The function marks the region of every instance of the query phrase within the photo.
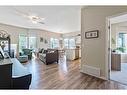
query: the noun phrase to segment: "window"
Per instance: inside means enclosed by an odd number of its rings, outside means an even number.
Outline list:
[[[69,48],[75,48],[75,39],[70,39],[69,42]]]
[[[64,47],[67,48],[75,48],[75,39],[73,38],[69,39],[64,39]]]
[[[64,39],[64,46],[65,48],[69,48],[69,39]]]
[[[127,52],[127,33],[119,33],[118,35],[117,46],[117,50],[118,50],[124,53],[125,52]]]
[[[36,49],[37,45],[36,44],[36,37],[29,37],[29,49]]]
[[[19,52],[21,52],[23,48],[27,48],[27,36],[25,35],[19,35]]]
[[[55,48],[59,48],[59,40],[54,38],[51,38],[50,41],[50,47],[54,49]]]

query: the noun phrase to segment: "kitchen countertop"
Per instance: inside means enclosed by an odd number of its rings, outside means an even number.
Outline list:
[[[0,60],[0,65],[5,65],[12,64],[12,77],[19,77],[24,76],[30,74],[31,74],[26,67],[25,67],[15,58],[7,58],[9,59],[4,59]]]
[[[13,64],[13,63],[10,59],[10,58],[6,59],[1,59],[0,61],[0,65],[2,65]]]

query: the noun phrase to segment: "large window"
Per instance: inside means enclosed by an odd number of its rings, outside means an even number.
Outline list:
[[[118,38],[118,42],[117,47],[125,47],[125,33],[119,33]]]
[[[29,37],[29,49],[36,49],[37,46],[36,41],[36,37]]]
[[[64,48],[69,48],[69,39],[64,39]]]
[[[124,53],[125,52],[127,52],[127,33],[119,33],[118,35],[117,46],[117,50],[118,50]]]
[[[28,40],[27,42],[27,36],[25,35],[19,35],[19,52],[21,52],[23,48],[27,48],[27,44]]]
[[[21,50],[25,48],[34,49],[32,50],[36,49],[37,45],[36,44],[36,37],[29,37],[25,35],[19,35],[19,52],[23,51]]]
[[[64,47],[67,48],[75,48],[75,39],[73,38],[69,39],[64,39]]]
[[[59,40],[54,38],[51,38],[50,41],[50,47],[54,49],[55,48],[59,48]]]
[[[69,42],[69,48],[75,48],[75,39],[70,39]]]

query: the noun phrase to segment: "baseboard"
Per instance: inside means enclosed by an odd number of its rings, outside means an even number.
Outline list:
[[[97,76],[93,74],[89,73],[85,71],[84,71],[81,67],[80,72],[88,75],[93,76],[100,79],[104,80],[108,80],[106,77],[102,76]]]

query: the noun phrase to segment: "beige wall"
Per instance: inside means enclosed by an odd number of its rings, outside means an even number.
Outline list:
[[[107,63],[105,62],[108,62],[108,58],[106,54],[108,53],[108,48],[106,48],[106,46],[108,43],[106,29],[106,17],[114,15],[125,12],[127,12],[127,6],[95,6],[89,6],[87,7],[82,8],[81,13],[81,41],[82,45],[81,50],[82,51],[81,58],[81,72],[82,72],[86,73],[84,68],[85,68],[86,64],[87,65],[91,67],[99,68],[101,72],[99,73],[102,75],[98,76],[102,78],[107,78],[107,74],[105,73],[109,70],[106,70]],[[92,30],[99,30],[99,38],[93,39],[85,39],[85,32],[90,31]],[[88,72],[87,72],[88,74],[90,73]]]
[[[40,42],[40,37],[42,37],[48,40],[48,43],[51,37],[53,38],[57,38],[60,39],[61,35],[61,34],[48,31],[44,30],[34,29],[30,29],[22,28],[14,26],[2,24],[0,24],[0,30],[4,30],[8,32],[10,34],[11,40],[11,44],[17,44],[18,46],[19,39],[19,35],[22,34],[29,36],[33,36],[37,37],[37,48],[48,48],[50,43],[46,44],[42,42]]]

